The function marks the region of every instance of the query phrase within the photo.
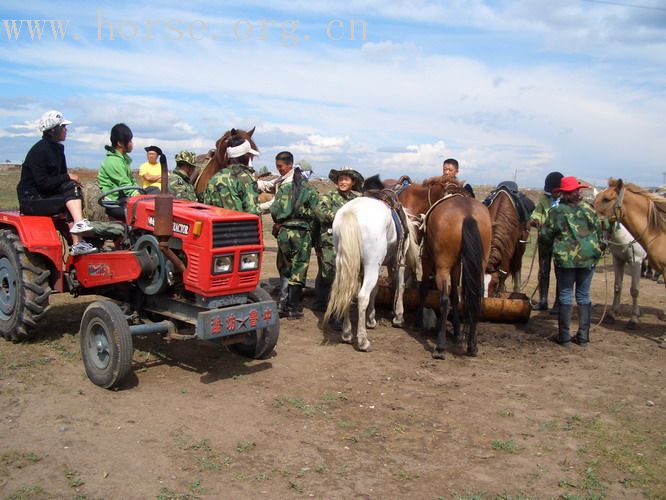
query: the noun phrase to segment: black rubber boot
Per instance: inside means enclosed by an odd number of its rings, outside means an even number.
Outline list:
[[[302,286],[296,285],[288,285],[288,296],[287,313],[286,315],[288,319],[299,319],[304,317],[302,306]]]
[[[280,286],[278,298],[278,308],[279,316],[282,317],[286,316],[288,311],[288,279],[285,277],[280,277]]]
[[[572,313],[572,305],[566,305],[560,304],[558,310],[558,335],[552,338],[554,341],[563,346],[569,346],[571,341],[570,330],[570,325]]]
[[[548,310],[548,298],[549,280],[549,276],[541,276],[540,274],[538,283],[539,295],[539,302],[533,305],[532,309],[536,311]]]
[[[315,288],[313,308],[314,311],[322,312],[326,310],[331,289],[331,283],[324,283],[323,280],[318,283],[315,280]]]
[[[582,347],[586,346],[589,342],[589,332],[591,320],[591,304],[584,304],[582,305],[578,305],[579,325],[579,328],[576,334],[572,341]]]
[[[559,285],[556,284],[556,294],[555,296],[556,298],[552,308],[549,313],[554,316],[558,315],[559,308],[560,304],[559,299]]]

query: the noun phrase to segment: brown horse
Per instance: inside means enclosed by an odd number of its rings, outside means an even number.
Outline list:
[[[196,193],[202,193],[207,187],[209,180],[219,171],[226,167],[229,163],[226,151],[233,132],[234,135],[239,135],[240,137],[249,141],[253,149],[258,151],[257,147],[252,138],[255,128],[254,126],[251,130],[247,131],[239,129],[232,129],[225,132],[216,142],[216,149],[215,153],[207,164],[202,169],[194,184]]]
[[[492,226],[487,208],[480,202],[470,197],[460,182],[447,177],[436,177],[425,181],[422,185],[413,183],[401,192],[399,199],[412,217],[422,216],[425,224],[422,259],[423,277],[420,288],[420,298],[417,313],[417,326],[422,326],[423,306],[434,274],[437,287],[440,291],[440,312],[437,325],[438,332],[437,343],[433,353],[434,358],[443,359],[446,346],[446,321],[450,309],[455,340],[461,339],[458,283],[461,282],[464,305],[464,321],[468,327],[467,354],[474,357],[478,351],[476,333],[476,327],[480,316],[483,293],[483,273],[487,263],[490,250]]]
[[[488,288],[488,295],[493,298],[506,290],[506,278],[511,275],[513,282],[513,292],[519,292],[520,288],[522,259],[525,251],[525,244],[529,233],[525,222],[520,219],[514,200],[506,190],[500,189],[492,200],[487,204],[492,224],[492,237],[490,254],[486,271],[492,277]]]
[[[613,222],[617,221],[622,223],[641,246],[646,250],[650,266],[655,270],[662,273],[666,272],[666,198],[650,192],[632,183],[624,183],[622,179],[616,180],[611,178],[608,183],[609,187],[601,192],[595,197],[594,206],[597,213]]]

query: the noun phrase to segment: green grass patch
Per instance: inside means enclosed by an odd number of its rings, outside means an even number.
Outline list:
[[[244,453],[249,451],[255,448],[256,446],[257,445],[253,442],[249,441],[241,441],[243,442],[238,442],[236,446],[236,450],[240,453]]]
[[[47,492],[41,487],[37,485],[26,485],[11,493],[7,496],[7,500],[43,500],[56,498],[54,496]]]
[[[502,451],[513,454],[517,453],[522,449],[512,440],[495,440],[491,442],[492,449]]]
[[[394,474],[395,479],[399,481],[414,481],[420,478],[419,474],[406,471],[403,469],[401,469]]]
[[[361,432],[350,436],[346,436],[342,439],[349,441],[353,443],[357,443],[366,440],[383,437],[383,435],[377,426],[373,426]]]

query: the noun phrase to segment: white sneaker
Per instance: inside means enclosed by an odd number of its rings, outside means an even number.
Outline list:
[[[73,225],[69,232],[72,234],[77,234],[90,233],[95,229],[93,227],[87,219],[82,219]]]
[[[85,241],[81,241],[71,247],[70,252],[72,256],[81,255],[93,253],[97,252],[98,250],[95,246]]]

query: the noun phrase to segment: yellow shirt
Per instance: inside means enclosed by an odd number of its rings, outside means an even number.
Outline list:
[[[143,189],[152,186],[159,188],[161,187],[161,181],[159,180],[151,182],[144,179],[144,174],[154,175],[161,176],[161,167],[160,163],[153,164],[146,162],[139,166],[139,177],[141,181]]]

